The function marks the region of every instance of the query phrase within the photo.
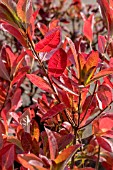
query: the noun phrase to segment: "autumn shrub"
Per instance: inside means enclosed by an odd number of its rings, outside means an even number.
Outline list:
[[[113,170],[113,88],[113,40],[112,36],[113,32],[113,0],[97,0],[98,3],[86,5],[79,0],[74,0],[70,1],[66,0],[13,0],[0,0],[0,169],[5,170],[87,170],[98,170],[102,169],[109,170]]]

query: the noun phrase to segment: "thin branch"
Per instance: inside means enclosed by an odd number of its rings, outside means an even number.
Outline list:
[[[100,146],[99,144],[98,151],[98,155],[96,165],[95,170],[99,170],[99,165],[100,153]]]
[[[78,121],[77,126],[78,128],[80,124],[80,120],[81,108],[81,90],[79,94],[78,109]]]
[[[77,128],[74,128],[74,134],[75,136],[73,141],[73,145],[77,144],[76,143],[77,137]],[[74,165],[75,154],[74,154],[71,160],[71,163],[70,168],[73,169]]]

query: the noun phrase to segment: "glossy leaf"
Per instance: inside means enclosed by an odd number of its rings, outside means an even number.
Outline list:
[[[97,51],[91,51],[91,53],[87,56],[87,60],[84,55],[79,55],[80,70],[80,83],[85,84],[83,85],[87,85],[90,81],[90,80],[93,76],[96,70],[99,60],[99,55]],[[94,59],[95,57],[95,61]]]
[[[16,138],[17,137],[12,136],[8,136],[7,141],[11,143],[12,144],[16,145],[17,146],[23,151],[22,144],[21,146],[21,141]]]
[[[57,50],[52,56],[49,61],[48,66],[48,71],[49,75],[55,77],[59,77],[64,71],[66,67],[67,63],[67,56],[66,52],[62,49],[61,48]]]
[[[30,22],[30,19],[32,15],[32,1],[30,0],[23,0],[25,1],[19,0],[17,4],[17,12],[18,16],[23,22],[28,23]]]
[[[61,82],[55,78],[53,76],[52,78],[53,82],[60,88],[67,92],[69,92],[69,93],[74,95],[77,96],[78,96],[78,94],[70,89],[71,88],[66,87],[66,85],[65,85]]]
[[[83,32],[86,37],[87,37],[90,42],[92,42],[93,38],[93,27],[94,19],[94,15],[92,15],[94,14],[90,15],[88,19],[85,19],[83,28]]]
[[[37,26],[40,31],[42,34],[43,35],[45,35],[48,31],[48,29],[46,25],[40,22],[38,22]]]
[[[104,108],[111,103],[112,99],[112,92],[110,88],[108,86],[104,85],[100,85],[97,92],[98,99],[101,103],[101,107],[100,105],[101,108],[99,109],[103,109]]]
[[[10,59],[10,66],[12,69],[14,62],[15,61],[17,56],[14,54],[9,46],[6,46],[5,48],[6,52],[6,56],[7,54],[9,59]]]
[[[36,154],[34,155],[39,156],[39,152],[40,146],[39,142],[36,140],[37,139],[32,136],[32,144],[31,153]]]
[[[47,82],[42,78],[34,74],[28,74],[26,75],[29,80],[36,86],[45,91],[51,93],[53,93],[53,91],[50,86],[48,82]]]
[[[106,84],[110,87],[113,88],[113,84],[109,77],[105,77],[103,78],[105,83]]]
[[[87,167],[83,168],[75,168],[72,170],[95,170],[95,169],[90,167]]]
[[[104,36],[100,35],[98,37],[98,49],[100,53],[104,53],[106,51],[104,51],[106,46],[106,42],[107,42]]]
[[[99,53],[96,51],[92,51],[89,55],[86,62],[86,70],[88,71],[90,68],[95,67],[98,65],[99,59]]]
[[[107,136],[106,133],[108,132],[109,135],[111,133],[112,136],[112,132],[109,132],[112,130],[113,126],[113,120],[110,116],[109,118],[109,114],[106,114],[106,116],[103,116],[96,120],[94,120],[93,125],[93,129],[92,127],[93,131],[94,134],[105,136],[103,135]]]
[[[12,24],[14,24],[16,20],[14,19],[18,19],[14,17],[16,17],[14,12],[10,7],[8,3],[7,1],[7,3],[4,1],[0,1],[0,20],[3,20],[8,22]]]
[[[56,164],[58,164],[65,161],[67,163],[71,157],[75,154],[76,150],[82,145],[79,144],[77,145],[70,146],[64,150],[57,156],[55,160],[54,160]]]
[[[8,89],[5,89],[2,85],[0,88],[0,109],[2,107],[4,103],[6,98],[7,92]]]
[[[29,70],[29,66],[25,66],[25,67],[20,68],[14,77],[11,83],[11,85],[15,85],[13,84],[17,83],[23,79],[28,71]]]
[[[25,132],[30,133],[30,125],[31,115],[30,117],[31,110],[29,108],[18,118],[20,119],[18,119],[23,128]]]
[[[14,156],[15,152],[14,149],[14,145],[10,144],[6,145],[8,146],[3,147],[0,151],[0,164],[3,170],[4,169],[5,170],[11,167],[12,167],[12,166],[14,162]]]
[[[110,140],[103,137],[96,136],[96,138],[98,142],[99,145],[104,149],[109,152],[113,152],[113,144]]]
[[[5,31],[6,31],[15,37],[23,46],[27,48],[27,41],[25,37],[22,33],[22,32],[18,30],[19,29],[15,27],[6,22],[1,22],[0,28]]]
[[[12,106],[11,107],[12,110],[16,110],[22,105],[21,96],[21,89],[19,87],[15,92],[12,98],[11,103]]]
[[[0,132],[0,151],[2,148],[4,143],[3,138],[1,131]]]
[[[54,19],[50,22],[49,26],[49,30],[56,28],[58,26],[59,20],[58,19]]]
[[[111,74],[113,74],[113,68],[106,68],[108,69],[104,69],[99,72],[94,76],[93,77],[90,82],[90,83],[95,81],[103,77],[107,76]]]
[[[39,141],[40,131],[39,130],[39,126],[37,122],[33,119],[32,118],[30,129],[30,133],[32,137],[33,137],[38,141]]]
[[[67,40],[71,49],[72,53],[73,54],[76,65],[78,78],[79,78],[80,74],[79,62],[78,58],[78,54],[76,50],[75,46],[71,39],[68,37],[66,37]]]
[[[5,134],[6,134],[6,130],[4,125],[2,121],[0,119],[0,131],[2,135]]]
[[[113,26],[113,19],[112,14],[113,16],[113,9],[111,5],[110,7],[110,4],[108,0],[100,0],[102,1],[98,0],[96,1],[99,3],[103,17],[103,21],[104,20],[106,25],[107,25],[108,34],[113,35],[113,28],[112,30]]]
[[[0,77],[6,80],[10,81],[10,76],[8,71],[4,63],[2,58],[2,54],[0,54]]]
[[[49,145],[50,155],[51,160],[54,160],[58,154],[58,146],[57,141],[52,131],[46,128],[45,128],[48,138]]]
[[[82,113],[80,115],[80,119],[83,121],[81,122],[83,126],[84,125],[89,117],[92,115],[97,105],[97,100],[95,96],[90,95],[90,97],[89,95],[86,99],[85,97],[85,101],[82,107]],[[87,110],[87,114],[86,115],[86,110]],[[88,108],[88,111],[87,109]]]
[[[46,119],[50,119],[57,115],[58,113],[63,111],[64,110],[66,106],[63,104],[62,103],[54,105],[51,109],[50,107],[50,111],[49,109],[46,114],[44,114],[41,120],[42,122],[46,120]]]
[[[21,144],[25,152],[27,152],[27,153],[31,150],[32,146],[32,139],[30,134],[26,132],[23,132],[21,136]]]
[[[32,154],[18,154],[18,156],[17,156],[19,161],[25,168],[29,168],[31,170],[37,169],[44,170],[48,170],[45,168],[43,168],[43,163],[40,158],[39,159],[36,155]]]
[[[58,44],[59,45],[61,37],[60,39],[60,28],[59,27],[54,29],[53,29],[48,32],[45,36],[44,39],[41,40],[36,44],[35,49],[37,52],[49,52],[54,49],[57,48]]]
[[[70,144],[70,141],[71,143],[74,138],[74,134],[73,136],[70,132],[69,134],[60,136],[60,137],[61,138],[57,139],[59,150],[60,151],[64,149],[65,149],[66,146]]]
[[[58,92],[59,98],[61,95],[61,101],[65,104],[67,108],[70,108],[71,106],[68,94],[67,92],[62,90],[63,89],[60,90],[59,88]]]

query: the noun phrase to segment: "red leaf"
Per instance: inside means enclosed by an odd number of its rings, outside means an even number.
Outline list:
[[[89,167],[85,167],[87,168],[75,168],[72,170],[94,170],[96,169]]]
[[[101,102],[100,109],[102,109],[106,107],[108,105],[109,105],[112,100],[112,92],[110,88],[108,86],[104,85],[100,85],[98,89],[97,94],[99,102]]]
[[[26,75],[29,80],[36,86],[45,91],[51,93],[53,93],[53,91],[48,83],[42,78],[36,75],[32,74],[28,74]]]
[[[50,119],[55,116],[60,112],[62,112],[65,108],[66,106],[64,104],[60,103],[61,104],[57,104],[51,108],[50,109],[42,118],[41,121],[45,121],[46,119]]]
[[[81,126],[85,124],[87,120],[91,115],[91,113],[92,115],[97,105],[97,101],[95,95],[94,97],[91,95],[86,98],[84,103],[82,107],[82,113],[80,114],[80,118],[82,121]],[[87,109],[87,114],[86,115],[86,111]],[[88,111],[87,108],[88,106]]]
[[[83,70],[83,68],[86,63],[86,58],[81,52],[79,55],[80,68],[80,70]]]
[[[7,69],[6,68],[6,67],[3,61],[2,56],[3,54],[1,52],[0,57],[0,77],[6,80],[10,81],[10,76]],[[3,51],[2,50],[2,52],[3,52]]]
[[[40,158],[39,159],[36,155],[32,154],[18,154],[18,156],[17,156],[20,163],[26,168],[31,169],[29,170],[34,170],[34,166],[35,167],[37,167],[35,169],[46,170],[48,169],[44,168],[43,167],[43,163]]]
[[[73,54],[76,65],[78,77],[79,78],[80,69],[79,66],[78,55],[74,44],[70,38],[68,37],[66,38],[68,42],[71,49],[72,53]]]
[[[107,116],[101,117],[98,119],[93,121],[93,133],[99,135],[103,136],[107,136],[107,132],[108,132],[108,136],[113,135],[112,129],[113,127],[113,122],[112,118],[109,117],[109,115],[105,115]]]
[[[25,37],[18,29],[19,28],[17,28],[13,26],[8,23],[4,22],[0,22],[1,26],[0,24],[1,29],[8,32],[14,36],[23,46],[27,48],[27,41]]]
[[[66,107],[70,108],[71,106],[69,98],[68,93],[64,91],[59,89],[59,97],[61,94],[61,100],[66,106]]]
[[[111,74],[113,74],[113,68],[109,68],[102,70],[94,76],[93,77],[90,82],[90,83],[95,81],[105,76],[107,76]]]
[[[53,161],[54,160],[58,154],[58,147],[56,139],[52,131],[46,128],[45,128],[48,138],[49,143],[50,157]]]
[[[94,15],[93,14],[89,16],[89,18],[84,21],[83,32],[86,37],[87,37],[90,42],[92,42],[93,38],[93,25],[94,19]]]
[[[20,81],[23,77],[24,79],[24,77],[28,71],[29,70],[29,66],[24,66],[26,67],[23,67],[20,69],[19,70],[13,79],[11,83],[12,83],[13,86],[16,82],[17,84],[19,80]]]
[[[14,153],[15,155],[14,150],[14,145],[10,144],[6,145],[8,146],[3,147],[0,151],[0,163],[2,167],[2,169],[6,170],[12,166],[14,162]]]
[[[2,121],[0,121],[0,131],[2,134],[6,134],[5,126],[4,125]]]
[[[30,0],[26,0],[22,1],[24,0],[19,0],[17,4],[17,9],[16,7],[18,16],[23,22],[28,23],[29,23],[32,15],[32,1]]]
[[[60,28],[58,27],[54,29],[53,29],[48,32],[44,38],[44,39],[41,40],[36,44],[35,49],[37,52],[49,52],[54,49],[57,48],[58,44],[59,46],[60,40]]]
[[[104,36],[100,35],[98,37],[98,49],[100,53],[104,53],[105,48],[106,46],[106,42],[107,42]]]
[[[113,89],[113,84],[109,77],[104,77],[104,81],[107,85]]]
[[[2,132],[0,130],[0,151],[2,148],[4,143],[3,138]]]
[[[98,142],[99,145],[104,149],[109,152],[113,152],[113,144],[110,140],[103,137],[96,136],[96,138]]]
[[[23,148],[25,152],[29,152],[31,150],[32,146],[32,139],[30,134],[26,132],[23,132],[21,138],[21,143]]]
[[[74,138],[74,134],[73,136],[70,132],[69,134],[60,136],[60,137],[61,138],[57,139],[59,151],[63,150],[68,144],[69,146],[70,141],[71,143]]]
[[[58,164],[70,159],[70,157],[72,157],[76,151],[81,145],[79,143],[78,145],[74,145],[69,147],[65,149],[59,154],[55,160],[54,160],[56,164]]]
[[[53,77],[52,78],[53,82],[60,88],[67,92],[76,96],[78,96],[78,94],[77,93],[73,91],[61,82]]]
[[[10,60],[10,65],[11,69],[12,69],[14,62],[17,56],[15,55],[14,54],[9,46],[5,46],[7,47],[5,49],[8,56]]]
[[[48,31],[48,29],[46,25],[42,23],[38,22],[37,26],[40,31],[42,34],[43,35],[45,35]]]
[[[102,1],[98,0],[96,1],[99,3],[103,17],[103,21],[104,19],[106,26],[107,24],[108,29],[107,27],[108,33],[109,34],[112,36],[113,34],[113,16],[112,18],[113,14],[113,11],[112,4],[110,4],[108,0],[100,0]]]
[[[60,48],[60,49],[56,51],[50,59],[48,65],[48,71],[50,76],[59,77],[64,71],[66,67],[67,63],[67,55],[64,50]]]
[[[21,106],[22,102],[19,101],[21,100],[21,89],[19,88],[15,92],[11,100],[11,110],[15,110],[18,109]],[[20,103],[19,102],[20,102]]]
[[[103,137],[107,137],[112,139],[113,137],[113,130],[107,130],[106,132],[102,134]],[[113,120],[112,123],[113,125]],[[110,121],[110,123],[111,123],[111,122]]]
[[[54,19],[50,22],[49,26],[49,30],[50,30],[57,27],[59,22],[59,20],[58,19]]]
[[[113,118],[110,117],[109,114],[106,114],[105,116],[99,119],[99,126],[100,130],[104,129],[105,130],[111,130],[113,127]]]

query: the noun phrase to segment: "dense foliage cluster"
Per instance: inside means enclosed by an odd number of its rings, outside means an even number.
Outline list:
[[[85,5],[79,0],[0,0],[0,169],[7,170],[72,170],[113,170],[113,88],[113,0],[97,0],[96,4]]]

